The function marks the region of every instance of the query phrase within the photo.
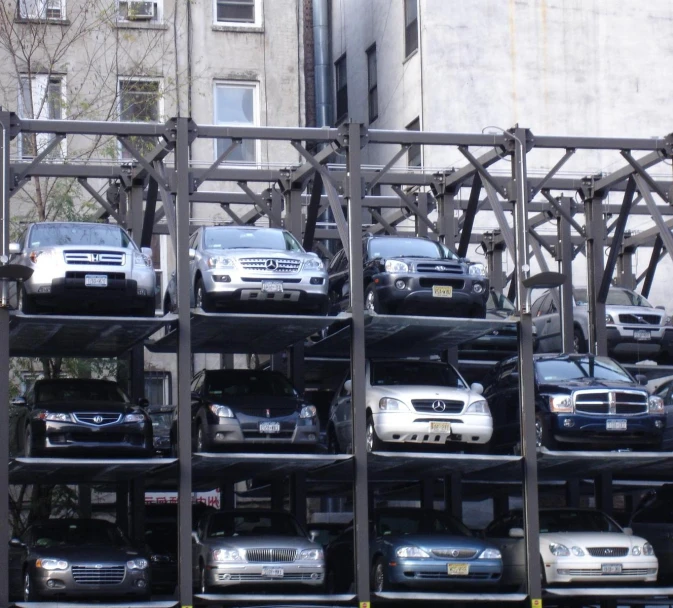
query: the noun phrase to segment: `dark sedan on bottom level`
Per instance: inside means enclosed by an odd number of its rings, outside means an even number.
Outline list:
[[[116,525],[104,520],[92,519],[52,519],[33,524],[20,539],[13,539],[10,543],[12,560],[10,566],[10,575],[16,587],[19,576],[22,583],[24,601],[29,602],[50,599],[106,599],[145,600],[150,598],[151,582],[149,561],[144,553],[133,548]]]
[[[376,592],[384,592],[402,588],[412,588],[418,590],[494,588],[499,583],[502,573],[502,561],[500,551],[492,544],[473,536],[469,529],[456,519],[445,513],[436,511],[410,508],[387,508],[375,510],[370,525],[370,568],[372,589]],[[349,527],[340,537],[330,543],[326,549],[328,592],[348,592],[353,586],[353,528]]]

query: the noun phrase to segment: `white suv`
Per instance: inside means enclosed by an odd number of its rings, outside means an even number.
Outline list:
[[[367,446],[369,451],[379,451],[385,448],[385,443],[450,447],[460,451],[479,451],[479,445],[489,442],[493,429],[491,414],[487,403],[482,394],[483,388],[478,382],[469,386],[452,365],[435,360],[378,360],[366,361]],[[352,432],[351,379],[347,376],[336,393],[331,404],[327,433],[328,446],[331,452],[352,452]]]

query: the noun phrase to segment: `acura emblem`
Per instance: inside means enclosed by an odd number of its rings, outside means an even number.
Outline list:
[[[265,266],[267,270],[276,270],[278,265],[276,260],[272,259],[267,259],[269,260],[266,260]]]
[[[446,408],[446,406],[444,402],[440,400],[439,400],[432,402],[432,409],[436,412],[444,412]]]
[[[103,416],[99,415],[95,415],[97,416],[94,416],[93,421],[98,424],[100,424],[102,423],[104,419]]]

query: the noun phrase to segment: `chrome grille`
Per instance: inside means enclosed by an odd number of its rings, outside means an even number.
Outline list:
[[[625,557],[628,553],[628,548],[624,547],[591,547],[586,549],[592,557]]]
[[[238,574],[231,574],[226,577],[224,573],[218,573],[218,581],[238,581],[242,582],[251,581],[258,581],[267,580],[270,578],[275,581],[285,580],[288,581],[320,581],[324,578],[322,573],[286,573],[281,577],[270,577],[259,574],[252,573]]]
[[[67,264],[73,264],[84,265],[88,264],[97,265],[114,265],[121,266],[125,264],[125,254],[121,253],[107,252],[98,252],[92,251],[88,252],[80,251],[64,251],[64,257]]]
[[[464,406],[463,401],[436,399],[432,400],[428,399],[423,400],[412,400],[412,405],[417,412],[436,414],[446,413],[451,414],[457,414],[461,412]],[[432,405],[438,402],[444,403],[444,409],[434,409]]]
[[[466,549],[447,548],[443,549],[438,549],[432,550],[432,554],[437,557],[445,558],[468,559],[472,559],[477,555],[478,551],[473,549]]]
[[[73,565],[71,569],[74,580],[77,584],[86,585],[112,585],[119,584],[123,581],[125,573],[125,567],[123,566],[80,566]]]
[[[115,413],[100,413],[96,412],[90,413],[79,412],[73,414],[77,422],[94,426],[103,426],[117,423],[121,421],[122,415]]]
[[[297,554],[297,549],[291,548],[265,548],[263,549],[250,549],[246,550],[246,555],[248,562],[294,562]]]
[[[239,260],[240,266],[246,270],[260,271],[274,273],[291,273],[298,272],[301,266],[301,260],[283,258],[243,258]]]
[[[557,572],[562,575],[585,576],[641,576],[654,575],[658,570],[654,568],[640,568],[622,569],[621,573],[614,573],[606,574],[602,572],[602,569],[596,568],[591,569],[587,568],[588,569],[558,569]]]
[[[620,314],[618,317],[620,322],[624,324],[645,325],[654,325],[659,326],[661,323],[662,317],[658,315],[648,314],[639,315],[631,314]]]
[[[619,415],[631,415],[644,413],[648,411],[648,396],[644,392],[638,391],[601,391],[589,390],[587,391],[578,391],[574,393],[573,397],[575,404],[575,410],[580,413],[600,415],[610,414]]]
[[[465,274],[461,266],[456,264],[440,263],[432,263],[424,262],[416,264],[416,271],[425,273],[430,272],[435,272],[445,274]]]

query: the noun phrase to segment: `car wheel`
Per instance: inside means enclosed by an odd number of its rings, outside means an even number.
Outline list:
[[[339,454],[340,452],[338,441],[334,428],[330,425],[327,432],[327,449],[328,453],[333,454]]]
[[[206,290],[202,279],[198,279],[196,283],[195,290],[195,307],[200,308],[205,312],[211,312],[212,308],[209,297]]]
[[[376,433],[372,415],[367,415],[366,430],[367,452],[381,451],[383,444]]]
[[[38,594],[35,592],[32,580],[30,573],[27,570],[24,574],[23,595],[23,600],[26,602],[32,602],[38,600],[39,598]]]
[[[29,424],[25,429],[24,438],[23,449],[24,457],[30,458],[39,456],[38,452],[35,447],[34,442],[32,430]]]
[[[205,566],[201,563],[200,570],[200,580],[199,589],[202,594],[206,594],[211,592],[211,587],[207,583]]]
[[[365,310],[371,314],[379,314],[381,311],[378,295],[376,288],[372,283],[367,288],[365,292]]]
[[[24,285],[21,285],[20,292],[20,297],[19,308],[23,313],[28,315],[37,313],[37,308],[32,298],[28,295]]]
[[[392,590],[392,586],[388,580],[386,569],[385,560],[380,556],[375,562],[372,573],[372,590],[377,593],[384,592]]]
[[[587,345],[582,331],[579,327],[575,327],[573,337],[573,351],[576,353],[586,353],[588,349],[587,350]]]
[[[210,447],[206,432],[205,431],[201,423],[197,426],[196,437],[196,452],[202,453],[210,451]]]
[[[547,423],[542,415],[538,413],[535,418],[536,443],[537,447],[544,447],[550,450],[555,450],[559,448],[556,441],[553,437]]]

